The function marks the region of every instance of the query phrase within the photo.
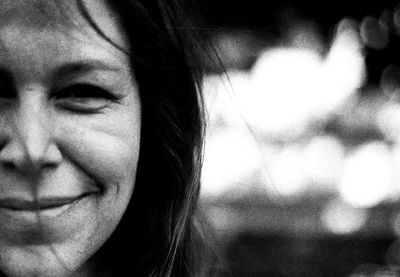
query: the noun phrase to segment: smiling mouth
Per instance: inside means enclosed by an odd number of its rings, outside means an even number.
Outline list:
[[[90,194],[82,194],[84,195],[69,197],[59,197],[45,198],[41,198],[36,201],[25,200],[14,198],[10,198],[0,199],[0,208],[16,211],[38,211],[52,209],[57,208],[74,203],[74,202],[83,198]]]

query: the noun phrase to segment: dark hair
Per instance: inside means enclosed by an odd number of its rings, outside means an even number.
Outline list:
[[[202,72],[200,64],[201,41],[197,37],[179,0],[113,0],[108,3],[117,14],[130,42],[129,54],[135,78],[139,87],[142,109],[142,123],[140,152],[135,189],[127,210],[113,235],[99,251],[98,257],[112,263],[121,274],[129,272],[130,276],[180,276],[200,276],[203,271],[201,257],[196,257],[201,251],[200,237],[195,218],[195,214],[199,192],[204,122],[201,89],[201,78]],[[91,18],[81,1],[80,7],[88,22],[106,39],[113,43],[104,35]]]

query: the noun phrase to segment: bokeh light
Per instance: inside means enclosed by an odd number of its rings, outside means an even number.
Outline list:
[[[307,181],[304,169],[304,163],[302,150],[301,146],[297,145],[291,145],[282,149],[276,156],[275,160],[271,162],[269,168],[272,181],[273,185],[279,195],[286,197],[291,196],[291,197],[300,196],[302,192],[306,189]]]
[[[339,178],[342,174],[342,170],[345,154],[344,148],[338,138],[330,135],[324,135],[322,136],[317,136],[312,139],[304,149],[304,161],[305,171],[308,178],[314,184],[314,189],[318,191],[325,191],[325,193],[330,193],[334,191]]]
[[[323,38],[322,38],[319,30],[319,26],[313,21],[304,21],[297,18],[298,22],[291,25],[291,28],[285,29],[286,35],[285,34],[286,39],[290,41],[290,44],[293,48],[308,49],[318,53],[324,52]]]
[[[220,206],[218,207],[214,207],[210,208],[207,212],[208,218],[213,227],[214,230],[218,232],[225,233],[229,231],[229,232],[233,232],[243,223],[235,210],[229,209],[229,207]]]
[[[340,21],[337,27],[336,34],[324,63],[324,79],[321,80],[320,89],[323,91],[320,105],[322,110],[326,113],[331,112],[336,109],[357,92],[360,87],[364,84],[366,76],[366,69],[363,51],[363,47],[357,29],[358,25],[352,20],[347,18]]]
[[[365,16],[360,25],[360,34],[363,41],[365,45],[371,48],[380,50],[385,48],[388,44],[389,40],[389,30],[387,25],[383,22],[374,17],[370,16]]]
[[[371,207],[376,205],[388,198],[393,191],[394,187],[393,176],[392,158],[389,147],[383,142],[376,141],[361,145],[350,154],[345,161],[344,170],[339,186],[340,193],[343,199],[356,207]]]
[[[334,233],[339,235],[348,234],[358,231],[366,224],[368,217],[368,210],[356,208],[341,200],[333,199],[325,206],[321,214],[321,221],[324,228],[330,232]]]
[[[254,67],[252,73],[252,86],[250,91],[241,97],[247,97],[248,101],[240,98],[245,117],[248,118],[250,123],[260,131],[265,134],[290,138],[303,133],[306,129],[306,124],[318,99],[319,92],[317,81],[321,79],[321,58],[313,51],[305,49],[289,49],[282,48],[278,49],[268,50],[261,55]]]
[[[239,102],[243,103],[242,107],[244,116],[260,131],[266,135],[285,138],[292,138],[301,135],[314,125],[315,120],[324,118],[333,111],[349,97],[354,94],[363,83],[365,76],[365,67],[362,49],[357,32],[353,23],[348,20],[340,24],[335,38],[328,54],[325,59],[319,55],[317,49],[297,48],[282,48],[268,49],[262,54],[253,68],[251,88],[246,94],[241,95]]]
[[[399,141],[392,146],[392,165],[394,169],[394,187],[392,192],[390,196],[390,200],[395,202],[400,200],[400,146]]]
[[[322,17],[308,18],[298,16],[296,8],[287,8],[276,14],[279,27],[258,28],[253,34],[249,29],[217,30],[223,35],[213,36],[223,52],[222,63],[228,66],[226,75],[219,72],[206,76],[204,83],[206,106],[209,118],[208,133],[202,179],[202,196],[216,202],[208,208],[211,222],[217,229],[227,233],[246,234],[237,241],[241,247],[246,247],[256,260],[258,254],[284,252],[281,245],[272,251],[268,248],[276,238],[301,244],[304,238],[305,248],[296,247],[294,263],[302,270],[309,266],[312,273],[300,276],[323,276],[327,274],[316,269],[319,258],[332,269],[341,268],[342,273],[331,276],[371,277],[400,276],[400,243],[391,244],[384,264],[386,250],[393,240],[393,234],[400,238],[400,213],[396,212],[400,197],[400,66],[394,54],[400,33],[400,5],[394,9],[388,5],[372,12],[369,2],[364,8],[369,12],[350,12],[330,26],[324,25],[328,21],[318,22]],[[345,258],[337,264],[326,262],[322,252],[336,261],[337,253]],[[280,270],[288,263],[290,254],[285,253]],[[264,241],[267,246],[258,248],[258,242]],[[311,264],[299,260],[302,254]],[[250,249],[263,249],[257,254]],[[320,257],[307,259],[317,253]]]
[[[388,65],[384,70],[381,77],[380,85],[383,92],[387,95],[389,100],[396,101],[400,101],[400,67],[395,65]]]
[[[395,29],[397,34],[400,34],[400,6],[397,6],[394,11],[393,16],[393,21]]]
[[[205,103],[208,119],[208,124],[210,128],[221,128],[221,129],[233,127],[242,126],[246,124],[246,118],[242,116],[239,107],[237,95],[247,94],[250,86],[250,77],[247,72],[236,70],[232,70],[227,72],[226,76],[222,76],[217,74],[208,75],[204,78],[203,85],[205,96]]]
[[[376,116],[376,123],[378,128],[382,133],[388,141],[396,142],[400,142],[400,103],[394,102],[387,102],[381,104],[381,108],[377,111]]]
[[[245,128],[233,128],[223,132],[211,134],[206,141],[205,148],[204,161],[202,173],[202,190],[201,192],[204,197],[211,196],[215,197],[224,195],[228,196],[230,191],[234,197],[240,197],[255,190],[254,184],[257,184],[253,180],[256,171],[260,170],[261,162],[261,153],[254,139]]]

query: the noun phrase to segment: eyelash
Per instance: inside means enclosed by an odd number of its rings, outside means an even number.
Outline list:
[[[56,105],[68,111],[84,114],[97,113],[108,106],[111,103],[118,103],[120,99],[108,91],[100,87],[90,84],[79,83],[81,84],[75,84],[55,91],[50,94],[50,98],[55,100]],[[13,90],[0,84],[0,99],[9,100],[15,97],[16,93],[11,92],[15,90]]]
[[[103,98],[111,100],[116,98],[107,91],[99,87],[93,85],[85,84],[75,84],[62,89],[55,93],[55,97],[58,99],[63,98],[73,97],[80,98]]]
[[[106,106],[109,101],[114,102],[118,102],[119,99],[106,90],[96,86],[88,84],[75,84],[59,90],[52,95],[57,102],[65,109],[77,112],[84,113],[90,113],[98,111]]]

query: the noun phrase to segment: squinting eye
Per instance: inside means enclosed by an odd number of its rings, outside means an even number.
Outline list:
[[[56,92],[53,97],[58,105],[65,109],[81,113],[95,113],[108,106],[112,102],[114,102],[118,99],[106,90],[96,86],[87,84],[77,84],[62,89]]]
[[[0,68],[0,99],[2,102],[9,100],[15,99],[17,98],[17,94],[16,89],[13,82],[14,81],[11,75],[11,74],[6,71],[5,71]]]
[[[7,99],[9,100],[16,97],[16,93],[14,89],[10,86],[0,81],[0,99]]]

